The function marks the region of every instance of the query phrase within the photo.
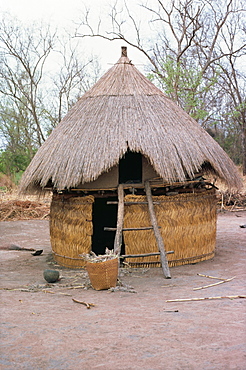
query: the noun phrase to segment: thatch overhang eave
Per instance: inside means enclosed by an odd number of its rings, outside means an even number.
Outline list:
[[[95,180],[102,174],[118,163],[120,159],[128,149],[141,153],[147,157],[158,174],[166,181],[184,181],[187,176],[191,177],[202,168],[203,163],[208,162],[221,179],[225,181],[229,187],[238,187],[239,183],[235,171],[235,167],[221,147],[190,117],[178,107],[160,95],[156,96],[127,95],[123,97],[119,96],[107,96],[84,99],[71,110],[39,150],[26,172],[21,186],[27,187],[29,183],[39,183],[41,187],[45,187],[50,180],[58,190],[66,188],[75,187],[80,183],[90,182]]]

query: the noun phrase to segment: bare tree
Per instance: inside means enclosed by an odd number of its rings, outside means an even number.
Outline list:
[[[2,57],[1,62],[1,68],[0,72],[1,84],[0,93],[16,103],[21,109],[26,108],[32,119],[35,127],[37,142],[39,146],[45,139],[45,135],[43,131],[38,110],[42,104],[42,95],[39,88],[43,76],[44,64],[52,49],[55,35],[51,33],[49,27],[35,28],[30,29],[21,27],[17,22],[12,22],[6,17],[1,21],[0,36],[0,48]]]
[[[173,99],[206,128],[210,126],[217,118],[218,108],[225,99],[224,95],[229,93],[225,88],[221,88],[222,79],[228,88],[233,80],[234,107],[238,113],[239,106],[241,114],[237,116],[238,124],[242,129],[242,138],[245,134],[245,127],[243,115],[245,115],[244,103],[245,99],[245,92],[242,88],[242,76],[238,72],[239,61],[245,51],[245,43],[243,39],[244,30],[243,26],[244,8],[240,0],[196,0],[171,0],[167,2],[163,0],[145,1],[141,6],[149,20],[144,30],[138,17],[130,11],[130,2],[124,0],[121,7],[122,2],[116,1],[112,7],[107,22],[112,25],[104,32],[102,27],[103,21],[99,20],[97,29],[92,28],[89,9],[85,13],[76,34],[77,37],[99,37],[109,40],[121,40],[142,52],[148,60],[150,65],[149,77],[156,83]],[[152,37],[148,40],[146,33],[147,25]],[[241,151],[244,159],[245,149]],[[219,114],[223,116],[221,108]]]
[[[78,40],[74,40],[71,36],[67,35],[64,37],[60,37],[58,41],[57,52],[59,55],[59,70],[52,76],[53,88],[53,92],[56,104],[55,112],[53,116],[54,121],[52,125],[56,125],[73,104],[83,95],[98,78],[101,72],[101,68],[96,56],[91,55],[91,56],[86,55],[86,59],[78,51],[79,49]]]
[[[48,25],[36,24],[25,26],[16,19],[5,15],[0,25],[0,138],[3,143],[2,154],[0,151],[0,171],[17,171],[25,169],[36,151],[69,108],[95,80],[91,76],[98,76],[100,69],[97,59],[87,56],[82,59],[78,46],[78,40],[74,40],[68,35],[58,37],[56,32],[51,30]],[[1,160],[5,163],[1,168]]]

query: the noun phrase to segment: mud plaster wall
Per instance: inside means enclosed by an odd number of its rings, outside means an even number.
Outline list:
[[[118,165],[111,168],[108,172],[104,173],[98,177],[95,181],[88,183],[82,184],[77,187],[79,189],[106,189],[115,188],[118,186],[119,180],[119,172]],[[153,178],[158,177],[158,174],[157,174],[152,166],[147,159],[148,158],[142,157],[142,178],[143,182],[147,180]]]

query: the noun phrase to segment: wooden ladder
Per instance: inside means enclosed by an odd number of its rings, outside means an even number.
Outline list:
[[[167,252],[165,250],[163,239],[157,223],[157,220],[154,208],[150,184],[148,180],[145,183],[145,188],[147,199],[150,218],[152,227],[135,228],[131,228],[123,229],[124,209],[124,189],[123,184],[119,184],[118,189],[118,205],[117,224],[115,237],[114,244],[114,252],[120,256],[121,251],[122,239],[122,232],[132,230],[144,230],[153,229],[157,243],[159,251],[161,262],[162,269],[165,277],[167,278],[171,278],[168,263],[166,256]],[[111,230],[115,230],[115,228],[104,228],[109,231]]]

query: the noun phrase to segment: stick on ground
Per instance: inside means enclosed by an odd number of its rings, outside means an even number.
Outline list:
[[[227,279],[223,278],[222,278],[206,275],[197,273],[199,274],[196,275],[209,278],[219,280],[223,280],[223,281]]]
[[[179,299],[170,300],[166,300],[166,302],[181,302],[196,301],[207,300],[224,299],[226,298],[229,299],[246,298],[246,295],[238,295],[234,296],[223,296],[211,297],[195,298]]]
[[[235,277],[234,275],[234,277],[227,279],[225,279],[216,283],[207,285],[206,286],[196,287],[198,288],[193,288],[193,290],[198,290],[207,288],[221,284],[226,283],[224,282],[228,282],[234,279]]]
[[[87,309],[91,309],[90,308],[95,306],[95,304],[91,303],[89,303],[82,301],[77,300],[73,298],[72,299],[73,301],[77,303],[85,305],[87,308]]]

